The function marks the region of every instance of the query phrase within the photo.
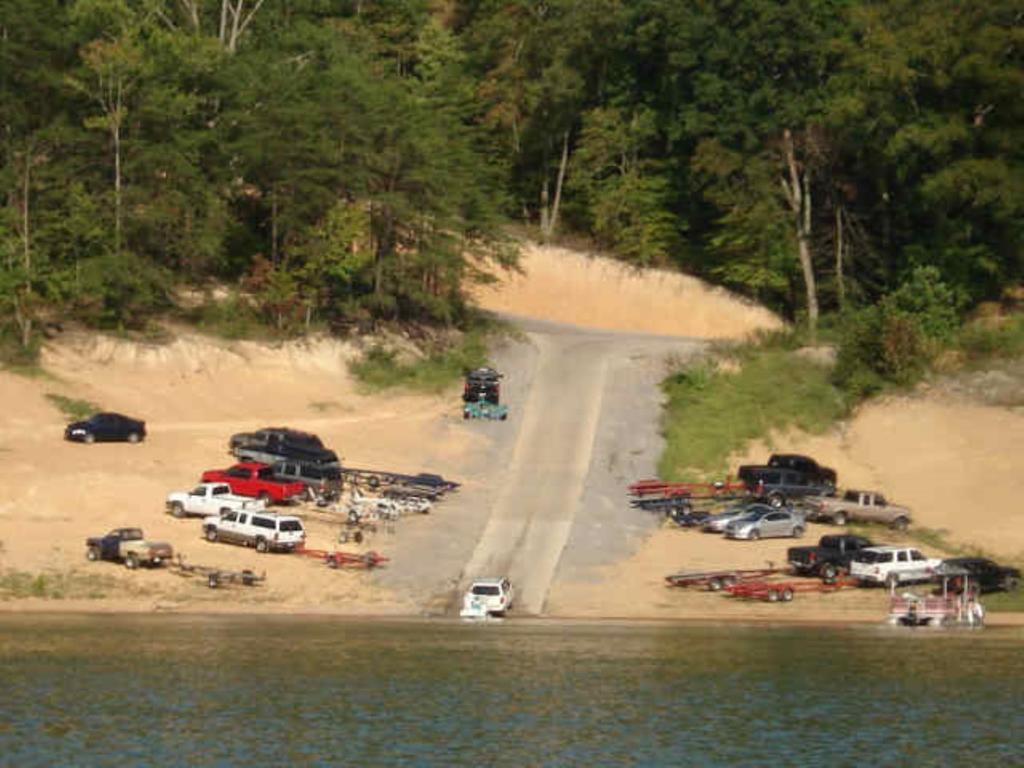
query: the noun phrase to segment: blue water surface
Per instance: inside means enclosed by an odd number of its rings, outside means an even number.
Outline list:
[[[600,766],[765,766],[769,765],[1024,766],[1024,634],[1019,630],[945,631],[904,629],[514,622],[474,625],[443,622],[363,622],[320,618],[67,616],[0,616],[0,763],[4,766]]]

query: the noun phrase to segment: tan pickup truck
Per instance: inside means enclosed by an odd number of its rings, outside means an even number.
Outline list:
[[[156,567],[166,564],[173,556],[172,545],[162,542],[146,541],[140,528],[118,528],[101,537],[93,537],[86,540],[86,558],[91,561],[106,560],[124,563],[128,569],[134,569],[142,565]]]
[[[832,498],[822,497],[807,501],[808,519],[818,522],[829,522],[839,525],[845,525],[849,522],[869,522],[885,524],[898,531],[906,530],[912,520],[910,510],[904,506],[889,504],[881,493],[870,491],[847,490],[842,496]]]

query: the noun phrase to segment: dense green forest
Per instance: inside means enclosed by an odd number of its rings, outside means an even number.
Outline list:
[[[483,276],[481,266],[513,263],[504,224],[519,221],[543,239],[578,234],[638,265],[674,265],[740,291],[814,327],[820,312],[854,317],[852,347],[885,340],[896,357],[920,335],[948,333],[949,315],[996,296],[1024,272],[1024,13],[1017,0],[444,0],[0,0],[0,319],[6,344],[30,350],[42,326],[69,318],[100,328],[140,328],[171,305],[177,289],[229,284],[245,294],[226,311],[255,314],[282,332],[390,320],[459,324],[465,316],[464,286]],[[924,295],[931,317],[906,327]]]

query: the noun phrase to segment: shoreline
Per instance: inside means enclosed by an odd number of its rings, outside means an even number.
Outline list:
[[[414,613],[391,611],[344,610],[304,606],[281,610],[258,610],[243,604],[224,604],[216,607],[188,605],[170,607],[132,601],[75,600],[57,601],[47,599],[25,598],[0,603],[0,620],[15,616],[27,619],[42,617],[129,616],[164,616],[206,618],[228,617],[271,620],[290,619],[340,619],[363,622],[477,623],[465,622],[455,615]],[[803,611],[798,614],[775,613],[776,606],[770,606],[771,614],[765,612],[766,606],[752,604],[750,614],[690,610],[673,615],[615,615],[551,614],[515,616],[479,624],[544,625],[570,624],[585,625],[656,626],[694,624],[704,625],[795,626],[831,628],[842,627],[889,626],[884,617],[873,611],[863,611],[810,615]],[[989,612],[986,617],[985,628],[1024,628],[1024,612]]]

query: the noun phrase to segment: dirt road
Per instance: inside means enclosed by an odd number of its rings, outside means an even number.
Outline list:
[[[487,523],[463,573],[462,584],[480,576],[509,575],[517,589],[518,613],[542,614],[550,586],[560,570],[570,570],[577,576],[587,565],[587,553],[600,552],[602,560],[615,550],[622,552],[645,526],[645,521],[625,504],[623,485],[640,474],[652,474],[660,446],[657,436],[658,381],[663,378],[667,356],[686,357],[701,349],[701,342],[675,338],[591,331],[535,321],[520,321],[528,343],[535,351],[532,380],[523,401],[511,403],[518,431],[504,461],[498,446],[498,477]]]

